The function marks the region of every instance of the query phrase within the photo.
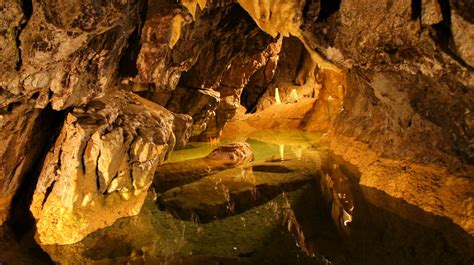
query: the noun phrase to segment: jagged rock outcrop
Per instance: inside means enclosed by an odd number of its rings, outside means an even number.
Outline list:
[[[472,70],[454,54],[456,51],[444,46],[443,38],[449,38],[450,34],[442,29],[450,20],[450,14],[443,9],[443,21],[429,27],[425,17],[425,26],[420,25],[420,13],[434,12],[427,3],[421,6],[421,12],[409,1],[392,2],[388,1],[367,1],[363,4],[343,0],[329,17],[311,24],[305,24],[304,31],[315,47],[329,59],[340,65],[350,69],[344,97],[341,103],[341,111],[332,130],[337,134],[354,137],[369,144],[374,149],[388,156],[408,158],[416,161],[441,163],[450,166],[454,169],[459,167],[454,160],[472,163],[472,129],[469,121],[472,120],[470,108],[474,102],[472,78]],[[469,38],[468,30],[464,36]],[[439,111],[441,105],[445,111]]]
[[[34,174],[28,174],[35,163],[41,162],[42,151],[48,144],[49,138],[54,136],[55,127],[60,126],[61,115],[47,114],[42,108],[61,110],[86,103],[115,83],[119,61],[128,38],[138,22],[140,9],[144,3],[140,1],[118,1],[97,3],[89,1],[17,1],[9,0],[0,4],[0,94],[1,124],[0,135],[2,160],[0,178],[1,184],[4,189],[4,194],[0,208],[2,222],[7,216],[10,200],[23,180],[32,185],[36,182]]]
[[[416,161],[442,163],[457,168],[463,163],[472,163],[472,118],[471,106],[474,99],[472,91],[472,68],[469,64],[469,53],[473,50],[469,19],[465,18],[466,5],[452,1],[441,5],[432,1],[424,1],[419,6],[411,1],[370,1],[356,2],[344,1],[331,3],[308,0],[305,7],[299,1],[277,1],[270,5],[263,1],[249,1],[241,0],[240,4],[246,9],[261,29],[274,36],[278,34],[293,35],[299,38],[307,49],[313,62],[317,64],[322,76],[333,75],[322,82],[340,82],[340,90],[323,84],[317,100],[328,102],[315,104],[311,119],[318,122],[303,124],[308,128],[355,137],[359,140],[369,143],[371,147],[385,155],[410,158]],[[346,85],[344,74],[339,75],[343,68],[350,70],[346,73],[349,81]],[[437,112],[439,105],[446,106],[447,112]],[[425,154],[434,148],[436,154],[427,158]],[[273,88],[268,91],[270,100],[276,94]],[[333,64],[329,64],[318,57],[316,51]],[[405,131],[411,131],[421,136],[407,136]],[[435,148],[429,139],[438,139]],[[364,89],[359,89],[362,84],[370,84]],[[406,149],[414,149],[408,155]],[[373,118],[378,113],[379,118]]]
[[[241,8],[230,1],[211,1],[206,4],[200,2],[200,8],[196,10],[197,2],[184,1],[180,4],[163,1],[150,1],[148,5],[147,18],[142,30],[140,51],[137,60],[137,74],[124,82],[131,85],[131,90],[139,92],[148,98],[174,111],[191,115],[194,119],[193,135],[198,139],[206,139],[218,137],[226,122],[234,116],[240,101],[240,95],[244,86],[258,69],[263,68],[270,62],[276,63],[282,40],[272,38],[259,30],[255,24]],[[193,105],[197,105],[207,99],[209,103],[206,108],[197,108]],[[189,103],[192,94],[198,96],[197,103]],[[240,36],[247,36],[244,41]]]
[[[220,93],[210,89],[188,89],[181,87],[177,87],[173,92],[171,97],[165,105],[167,109],[176,113],[185,113],[192,117],[193,122],[191,134],[194,136],[200,135],[204,131],[205,131],[210,120],[216,116],[215,111],[219,104],[220,100]]]
[[[179,118],[160,106],[127,92],[113,91],[102,97],[95,99],[83,107],[78,107],[68,114],[63,127],[54,146],[45,160],[34,195],[31,210],[37,222],[37,239],[43,244],[69,244],[77,242],[93,231],[110,225],[119,218],[138,214],[152,182],[155,168],[164,161],[176,142],[173,125]]]
[[[240,96],[244,87],[255,72],[260,69],[265,67],[269,61],[275,61],[281,47],[281,39],[275,39],[260,31],[253,22],[239,6],[233,6],[210,34],[209,39],[200,52],[196,62],[182,77],[180,84],[184,87],[191,89],[210,89],[219,93],[220,101],[215,110],[215,117],[210,117],[205,131],[197,139],[206,139],[218,137],[224,126],[235,114],[240,104]],[[240,36],[247,36],[245,42]]]
[[[59,3],[55,1],[33,1],[33,14],[20,35],[22,63],[19,75],[21,86],[17,87],[19,93],[28,95],[38,92],[40,93],[37,104],[44,107],[50,100],[54,109],[58,110],[86,103],[92,98],[110,87],[115,82],[114,78],[117,74],[118,63],[125,47],[129,36],[134,30],[139,18],[140,1],[130,0],[132,1],[116,1],[96,3],[92,1],[65,1]],[[63,15],[66,10],[68,15]]]

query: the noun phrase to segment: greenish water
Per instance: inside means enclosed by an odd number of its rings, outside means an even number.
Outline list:
[[[266,130],[268,131],[259,132],[245,137],[241,137],[222,140],[217,144],[204,142],[190,142],[184,149],[175,151],[171,154],[167,162],[168,163],[176,162],[204,157],[219,145],[223,145],[235,142],[244,141],[250,144],[255,158],[255,162],[263,162],[272,158],[281,158],[282,151],[285,158],[297,159],[301,159],[303,150],[313,149],[314,150],[322,150],[319,141],[321,135],[312,133],[304,133],[300,131],[274,130]]]
[[[197,222],[195,216],[178,216],[159,203],[161,194],[150,193],[140,214],[134,217],[120,219],[110,227],[99,230],[77,244],[65,246],[42,246],[43,250],[56,262],[62,264],[398,264],[472,264],[474,260],[472,250],[473,238],[448,220],[428,213],[399,199],[395,199],[380,191],[358,185],[358,169],[333,155],[319,143],[319,135],[284,131],[269,131],[258,134],[225,141],[218,144],[244,140],[251,145],[255,158],[251,164],[211,174],[198,181],[203,185],[217,185],[193,192],[189,185],[177,189],[189,189],[192,195],[183,201],[189,200],[203,209],[200,214],[212,213],[212,189],[228,188],[229,192],[228,206],[233,206],[221,216],[209,215],[206,222]],[[343,215],[343,206],[327,193],[328,183],[321,177],[326,175],[322,169],[328,162],[331,166],[337,164],[340,170],[335,173],[344,175],[347,183],[345,192],[353,198],[352,221],[345,225],[340,222]],[[174,152],[168,162],[177,162],[206,156],[216,145],[201,143],[189,143],[185,149]],[[217,184],[206,179],[225,179]]]

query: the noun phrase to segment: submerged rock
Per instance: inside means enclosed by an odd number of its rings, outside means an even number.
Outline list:
[[[174,146],[176,141],[173,131],[175,116],[164,108],[126,92],[114,91],[103,97],[95,99],[84,107],[76,108],[68,114],[63,128],[53,148],[47,156],[34,194],[31,210],[36,220],[37,238],[41,244],[71,244],[79,241],[92,232],[112,224],[119,218],[138,214],[152,182],[154,172],[157,166],[162,163]]]
[[[171,189],[164,193],[159,199],[159,206],[169,211],[178,217],[185,220],[192,220],[202,222],[208,222],[217,218],[229,216],[239,213],[266,202],[272,199],[276,196],[286,191],[295,190],[311,180],[310,174],[306,171],[298,171],[287,173],[283,173],[267,170],[270,172],[260,171],[253,171],[251,167],[242,167],[228,170],[227,170],[205,177],[195,182]],[[268,164],[264,164],[259,167],[271,168],[274,165]]]
[[[174,187],[180,186],[196,180],[215,171],[219,171],[231,168],[244,163],[254,161],[254,156],[248,143],[235,143],[218,147],[205,157],[179,162],[165,164],[158,167],[155,173],[154,182],[155,189],[160,192],[162,192]]]

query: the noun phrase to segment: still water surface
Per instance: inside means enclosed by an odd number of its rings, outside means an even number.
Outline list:
[[[319,135],[296,132],[268,131],[234,140],[245,141],[251,145],[256,159],[253,163],[211,174],[198,181],[176,188],[176,194],[184,194],[177,203],[164,207],[159,200],[167,194],[150,194],[140,214],[134,217],[120,219],[112,226],[95,232],[79,243],[67,246],[41,246],[54,262],[65,264],[473,264],[473,238],[447,219],[435,216],[399,199],[392,198],[381,191],[358,185],[358,169],[332,154],[319,144]],[[186,149],[174,152],[167,162],[177,162],[206,156],[217,144],[189,143]],[[216,194],[223,191],[227,195],[225,201],[216,198]],[[187,207],[190,215],[177,214]]]

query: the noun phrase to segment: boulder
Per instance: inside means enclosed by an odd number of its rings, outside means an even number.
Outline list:
[[[85,106],[76,108],[67,115],[64,125],[53,147],[47,155],[37,185],[30,208],[36,221],[37,239],[41,244],[71,244],[79,241],[92,232],[112,224],[119,218],[138,214],[141,208],[153,179],[153,174],[157,166],[163,162],[174,147],[176,142],[173,129],[176,118],[173,114],[160,106],[124,91],[113,91],[102,97],[95,99]]]

